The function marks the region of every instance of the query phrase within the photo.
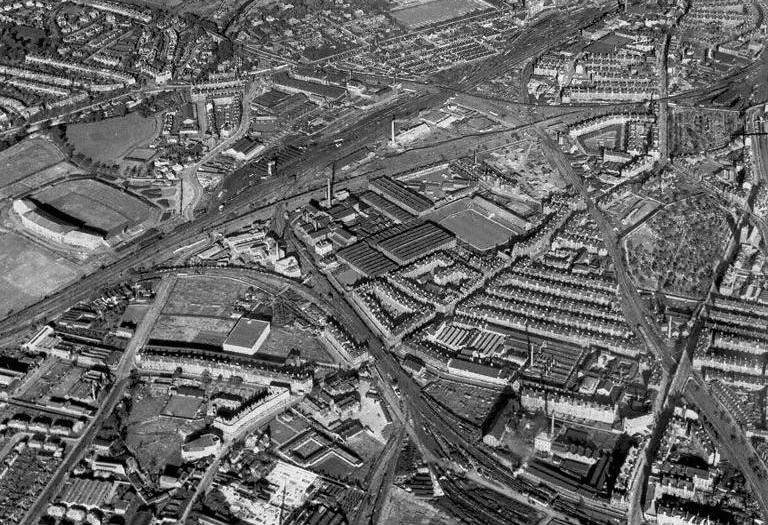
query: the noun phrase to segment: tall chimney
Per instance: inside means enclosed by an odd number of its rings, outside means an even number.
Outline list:
[[[267,164],[267,176],[271,176],[270,177],[274,174],[275,160],[269,160]]]
[[[394,116],[391,121],[390,128],[390,132],[391,138],[390,136],[391,144],[394,145],[395,143],[395,121]]]
[[[335,173],[335,162],[332,167],[332,170],[327,180],[326,203],[327,208],[331,208],[332,204],[332,189],[333,181]]]

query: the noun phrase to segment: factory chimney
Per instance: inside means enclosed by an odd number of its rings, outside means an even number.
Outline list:
[[[390,140],[392,145],[396,144],[395,143],[395,121],[394,116],[391,120],[390,127]]]
[[[276,165],[275,160],[269,160],[267,164],[267,176],[271,177],[274,173],[275,163]]]
[[[326,200],[326,207],[331,209],[332,203],[332,190],[333,182],[335,175],[335,163],[333,163],[331,172],[327,179]]]

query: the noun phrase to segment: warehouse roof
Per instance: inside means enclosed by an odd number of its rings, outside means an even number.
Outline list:
[[[254,346],[265,331],[269,330],[270,323],[266,321],[250,318],[243,317],[237,323],[231,331],[224,342],[225,345],[229,345],[247,348],[251,348]]]

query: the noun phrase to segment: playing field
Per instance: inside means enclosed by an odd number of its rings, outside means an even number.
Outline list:
[[[148,204],[138,198],[111,186],[92,179],[77,179],[57,184],[35,194],[35,199],[50,206],[72,218],[92,228],[109,233],[115,232],[141,223],[150,218],[153,210]]]
[[[76,150],[95,161],[113,163],[124,156],[133,148],[145,145],[150,142],[156,133],[157,123],[156,118],[142,117],[136,113],[131,113],[123,117],[118,117],[90,123],[81,123],[73,125],[67,128],[67,137],[74,146]]]
[[[488,250],[506,242],[514,235],[513,231],[472,209],[466,209],[446,217],[440,221],[440,225],[452,232],[457,238],[478,250],[483,251]]]
[[[79,276],[79,271],[75,265],[38,246],[22,236],[12,233],[0,233],[0,299],[0,319],[13,310],[17,310],[53,292]]]
[[[460,17],[477,10],[490,8],[491,6],[481,0],[434,0],[422,4],[393,11],[389,14],[408,29],[414,29]]]
[[[171,396],[165,406],[162,413],[169,416],[186,419],[191,419],[195,418],[203,401],[202,398],[185,396]]]
[[[21,180],[28,176],[64,160],[62,153],[54,144],[42,138],[38,137],[23,141],[7,149],[0,152],[0,188]]]

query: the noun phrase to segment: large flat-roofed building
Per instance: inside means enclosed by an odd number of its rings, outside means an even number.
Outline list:
[[[344,262],[356,271],[366,276],[373,277],[385,274],[397,268],[397,264],[383,254],[370,247],[365,241],[360,241],[348,247],[339,250],[337,254],[338,259]]]
[[[370,190],[382,196],[408,212],[414,215],[420,216],[434,208],[434,204],[430,199],[411,190],[401,183],[388,177],[379,177],[369,183]]]
[[[266,321],[244,317],[237,322],[223,343],[223,349],[228,352],[251,355],[255,354],[266,340],[270,331],[270,323]]]
[[[487,383],[502,386],[507,385],[509,381],[508,377],[504,370],[479,363],[453,358],[447,363],[448,372],[454,376],[467,379],[474,382]]]
[[[107,481],[94,479],[80,478],[71,478],[63,490],[60,499],[64,505],[71,506],[85,507],[87,509],[101,508],[109,503],[115,496],[118,486],[114,481]]]
[[[399,264],[404,265],[419,259],[437,250],[454,247],[456,243],[455,237],[445,229],[431,222],[425,222],[386,238],[378,242],[378,247],[381,252]]]

